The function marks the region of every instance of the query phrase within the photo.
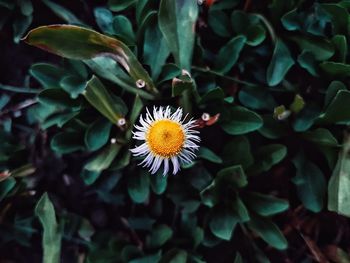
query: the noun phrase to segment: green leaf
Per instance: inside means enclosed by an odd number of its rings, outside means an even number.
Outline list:
[[[157,226],[152,230],[151,235],[146,238],[147,247],[148,247],[151,249],[162,247],[168,240],[172,237],[173,233],[172,229],[166,225],[162,224]]]
[[[241,223],[242,222],[247,222],[250,220],[250,216],[248,210],[246,206],[241,199],[237,195],[233,202],[232,206],[238,217]]]
[[[80,25],[84,25],[84,23],[75,16],[71,11],[56,3],[52,1],[48,0],[43,0],[42,2],[48,7],[59,17],[67,23],[72,24]]]
[[[290,68],[294,65],[294,61],[287,46],[284,44],[282,40],[278,39],[276,43],[272,58],[268,67],[267,72],[267,77],[266,75],[268,85],[271,86],[275,86],[280,83],[288,72]]]
[[[338,142],[337,140],[329,130],[324,128],[318,128],[312,131],[308,131],[302,134],[302,137],[306,139],[319,145],[329,146],[333,146],[334,147],[338,146]]]
[[[331,82],[327,89],[325,97],[325,106],[328,106],[334,98],[338,92],[338,91],[343,90],[347,90],[347,89],[343,82],[335,80]]]
[[[101,174],[100,172],[92,171],[90,171],[83,169],[80,175],[86,185],[90,185],[94,183],[99,177]]]
[[[122,11],[127,8],[133,5],[138,1],[136,0],[108,0],[108,5],[112,12],[118,12]]]
[[[153,19],[148,26],[145,31],[144,43],[143,48],[143,53],[144,63],[151,67],[152,75],[153,80],[157,80],[165,63],[168,56],[169,56],[170,52],[165,40],[160,30],[156,19]]]
[[[142,203],[146,201],[146,200],[149,196],[149,186],[150,182],[149,175],[145,173],[141,173],[137,174],[131,175],[130,176],[128,180],[128,191],[129,195],[134,202],[137,203]]]
[[[288,243],[284,236],[278,227],[278,226],[268,219],[262,218],[264,217],[254,216],[248,223],[249,228],[253,231],[257,233],[263,240],[273,247],[277,249],[282,250],[286,249],[288,247]]]
[[[129,263],[155,263],[160,261],[161,257],[161,251],[159,251],[159,252],[155,254],[149,255],[142,257],[130,260]]]
[[[347,106],[349,105],[350,101],[350,91],[344,90],[339,90],[336,95],[323,114],[321,114],[318,121],[323,124],[329,124],[333,123],[338,124],[346,124],[350,123],[350,111],[347,110]]]
[[[34,173],[36,170],[36,169],[33,165],[29,163],[21,166],[15,169],[10,171],[11,176],[15,178],[20,177],[25,177],[29,175]],[[1,178],[0,180],[1,182]]]
[[[138,61],[136,57],[126,45],[117,39],[106,36],[92,30],[76,26],[68,25],[52,25],[50,26],[44,26],[31,30],[24,39],[25,42],[29,44],[43,49],[54,54],[67,58],[72,59],[84,60],[91,59],[98,56],[108,56],[120,63],[133,79],[135,83],[139,80],[143,80],[148,90],[154,93],[158,93],[149,75]]]
[[[288,127],[285,122],[277,120],[270,115],[271,114],[267,114],[263,116],[262,116],[264,124],[259,130],[259,134],[260,133],[265,137],[271,139],[275,139],[280,138],[287,135],[289,130]]]
[[[272,110],[277,106],[276,102],[271,94],[267,88],[259,87],[251,87],[245,86],[247,87],[242,88],[240,92],[239,93],[239,101],[245,106],[252,109],[257,110],[264,110],[264,109],[273,111]]]
[[[230,69],[234,66],[237,61],[246,41],[246,37],[242,35],[239,35],[230,40],[226,45],[221,48],[216,58],[215,63],[215,70],[220,73],[224,74],[230,71]]]
[[[154,99],[155,96],[144,90],[143,89],[135,88],[135,84],[130,76],[125,73],[116,61],[111,58],[105,57],[98,57],[88,60],[84,60],[84,63],[88,65],[94,73],[95,73],[99,76],[108,80],[118,85],[116,87],[120,87],[127,91],[132,93],[137,94],[141,97],[149,100]]]
[[[84,218],[82,218],[80,226],[78,232],[79,236],[85,240],[90,241],[91,239],[91,238],[95,232],[95,230],[91,223],[86,219]]]
[[[223,0],[219,1],[215,1],[211,7],[209,8],[214,11],[217,10],[222,10],[231,9],[239,4],[239,0]]]
[[[242,197],[244,202],[249,208],[253,210],[257,213],[262,216],[270,216],[283,212],[289,208],[289,204],[287,200],[281,199],[270,195],[266,195],[258,193],[252,192],[246,192]]]
[[[231,135],[238,135],[248,133],[259,129],[263,124],[263,122],[260,116],[254,112],[240,106],[235,106],[229,108],[226,116],[222,116],[222,124],[221,126],[225,132]]]
[[[319,106],[311,102],[307,104],[306,103],[303,109],[297,114],[293,123],[293,129],[298,132],[302,132],[307,130],[311,128],[311,127],[320,115],[320,111]]]
[[[236,254],[236,256],[234,262],[235,263],[243,263],[243,261],[242,257],[238,251]]]
[[[215,163],[220,164],[222,163],[222,159],[219,156],[209,149],[203,146],[201,146],[197,154],[197,156],[201,158],[209,161]]]
[[[108,168],[111,164],[119,152],[121,148],[120,144],[114,143],[116,144],[111,144],[105,147],[100,153],[95,156],[85,164],[84,169],[85,169],[91,172],[100,172]]]
[[[239,220],[239,219],[234,211],[230,209],[223,206],[216,206],[211,210],[210,214],[209,225],[210,229],[215,236],[222,239],[226,240],[230,240],[232,236],[235,227]]]
[[[35,214],[39,219],[42,225],[43,229],[43,237],[42,241],[43,251],[43,262],[46,263],[50,262],[51,263],[60,263],[61,239],[62,237],[61,230],[57,223],[54,207],[49,198],[47,194],[48,193],[44,193],[38,202],[35,208]]]
[[[308,51],[313,54],[316,60],[318,61],[322,61],[327,60],[333,56],[335,52],[334,47],[331,42],[325,39],[320,37],[293,36],[289,38],[294,41],[299,47],[301,51]]]
[[[70,96],[72,99],[76,99],[85,89],[85,85],[86,85],[85,81],[80,78],[80,77],[75,76],[71,75],[73,76],[67,76],[61,79],[60,83],[59,84],[66,92],[70,94]]]
[[[159,262],[160,263],[186,263],[187,261],[187,253],[186,251],[174,248],[170,250],[165,254],[164,254]]]
[[[247,38],[247,45],[254,46],[252,47],[260,45],[265,39],[266,37],[266,32],[263,26],[259,25],[254,25],[252,26],[248,27],[246,36]]]
[[[314,212],[320,212],[323,207],[326,190],[326,181],[322,172],[315,164],[305,159],[304,153],[300,152],[293,160],[294,165],[296,168],[296,176],[292,180],[295,185],[296,185],[299,198],[300,198],[304,206],[308,209]]]
[[[348,22],[349,14],[347,10],[343,7],[340,5],[332,3],[323,3],[319,5],[329,14],[330,14],[333,24],[334,28],[333,28],[335,33],[339,34],[340,33],[347,34],[348,32]]]
[[[16,180],[14,178],[10,177],[9,176],[6,180],[2,181],[0,181],[0,201],[2,201],[10,192],[15,186],[16,184]]]
[[[299,55],[297,60],[298,60],[299,65],[312,75],[312,76],[317,77],[319,76],[318,71],[318,64],[312,52],[311,52],[307,50],[303,50],[301,54]]]
[[[152,189],[155,194],[159,195],[163,194],[166,189],[167,185],[167,178],[161,175],[157,174],[155,176],[151,176],[150,180],[151,186]]]
[[[335,35],[332,39],[332,41],[334,45],[336,48],[336,52],[335,57],[336,57],[338,62],[345,63],[346,61],[346,57],[348,52],[347,41],[345,36],[343,35]]]
[[[114,33],[113,24],[113,16],[112,12],[108,9],[103,7],[98,7],[94,9],[94,14],[96,22],[100,29],[105,33],[109,34],[113,34]]]
[[[246,44],[252,46],[257,46],[263,42],[266,37],[266,33],[264,28],[260,23],[258,16],[254,14],[249,14],[239,10],[234,10],[231,15],[231,24],[234,31],[238,34],[240,34],[245,35],[247,39]]]
[[[249,166],[253,164],[254,160],[253,156],[251,153],[251,147],[248,139],[244,136],[236,136],[227,143],[225,145],[223,151],[221,155],[225,165],[241,165],[244,169],[249,167]]]
[[[337,213],[345,216],[350,217],[350,209],[349,205],[350,199],[350,169],[349,154],[350,146],[349,135],[346,135],[341,153],[340,154],[338,160],[328,184],[328,209]]]
[[[121,38],[127,40],[127,43],[134,43],[135,39],[135,34],[133,30],[132,25],[129,19],[126,17],[122,15],[117,15],[119,16],[115,16],[113,20],[113,25],[114,31],[120,39]]]
[[[53,106],[72,109],[70,108],[78,108],[80,104],[78,101],[73,101],[68,94],[64,91],[60,89],[46,89],[42,91],[41,91],[39,95],[38,96],[38,101],[43,104],[47,106]]]
[[[81,139],[81,134],[71,131],[69,132],[63,132],[57,133],[51,140],[51,144],[50,142],[51,149],[58,153],[63,154],[71,153],[79,150],[83,150],[84,148],[83,143]]]
[[[86,84],[86,89],[84,93],[85,97],[91,105],[97,109],[101,114],[110,120],[113,124],[117,124],[119,119],[124,118],[125,112],[125,105],[123,101],[119,98],[111,95],[107,90],[101,81],[94,75]]]
[[[13,39],[16,44],[18,44],[23,36],[30,26],[32,22],[33,18],[33,16],[31,15],[26,16],[22,15],[19,15],[15,20],[12,25],[13,29]]]
[[[326,73],[332,77],[349,77],[350,75],[350,65],[348,64],[341,63],[329,61],[324,61],[326,62],[323,62],[319,65],[322,70]]]
[[[46,88],[58,88],[60,82],[63,77],[67,74],[65,70],[59,67],[52,64],[44,63],[37,63],[32,65],[29,71],[32,76],[43,86]]]
[[[103,146],[108,142],[111,129],[112,125],[112,123],[104,119],[98,119],[90,125],[87,129],[85,133],[84,139],[85,143],[86,146],[89,151],[95,151],[99,149]]]
[[[210,102],[216,101],[221,102],[224,100],[225,96],[225,94],[222,88],[215,88],[210,90],[202,96],[199,102],[199,104],[204,104]]]
[[[212,30],[218,35],[222,37],[230,37],[231,33],[230,22],[229,18],[226,13],[220,10],[214,10],[210,9],[209,11],[208,18],[208,23]]]
[[[271,144],[264,146],[260,147],[254,155],[255,163],[249,168],[248,173],[254,174],[255,175],[260,173],[263,172],[269,171],[272,167],[280,162],[285,158],[287,154],[287,150],[286,146],[279,144]]]
[[[229,167],[223,169],[218,172],[217,177],[216,176],[217,181],[222,180],[223,180],[227,183],[229,183],[234,186],[240,188],[245,187],[248,183],[247,178],[243,170],[241,165],[237,165]]]
[[[198,5],[196,1],[178,0],[179,1],[167,0],[161,0],[158,15],[159,27],[175,60],[176,64],[182,69],[190,70],[191,66],[193,50],[195,35],[194,31],[198,13]]]

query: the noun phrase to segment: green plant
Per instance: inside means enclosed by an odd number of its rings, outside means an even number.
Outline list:
[[[350,122],[350,114],[346,107],[350,102],[350,93],[347,88],[349,73],[347,46],[349,27],[348,23],[350,6],[347,1],[309,1],[277,0],[256,2],[234,0],[206,1],[201,5],[195,1],[179,0],[166,0],[116,1],[110,0],[107,7],[95,7],[94,14],[97,24],[103,34],[85,27],[73,25],[51,25],[38,27],[30,31],[23,40],[28,44],[63,57],[62,64],[37,63],[31,66],[29,73],[41,86],[36,105],[27,112],[50,136],[50,148],[59,156],[79,156],[78,171],[87,188],[86,193],[99,206],[108,206],[116,215],[110,216],[117,227],[95,228],[85,215],[69,213],[67,208],[57,212],[62,227],[47,225],[37,207],[37,213],[44,226],[44,240],[53,226],[50,245],[65,242],[76,242],[86,248],[86,262],[265,262],[276,259],[276,254],[286,260],[307,261],[307,255],[294,256],[288,246],[294,232],[301,235],[314,257],[318,253],[325,257],[330,255],[308,241],[309,236],[316,236],[317,230],[303,231],[301,226],[314,219],[326,209],[327,183],[333,170],[333,175],[328,187],[328,209],[350,217],[347,203],[349,196],[346,184],[350,175],[347,165],[348,136],[343,134]],[[133,126],[145,108],[160,105],[169,105],[181,108],[197,121],[202,141],[195,162],[183,166],[180,175],[162,177],[161,172],[151,176],[147,170],[136,165],[140,160],[131,156]],[[13,187],[10,180],[1,182],[4,198]],[[51,201],[44,195],[38,205],[47,204],[53,214]],[[339,258],[343,250],[337,248]],[[271,252],[266,245],[276,249]]]

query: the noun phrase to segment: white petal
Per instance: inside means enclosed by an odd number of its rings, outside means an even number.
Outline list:
[[[146,155],[149,151],[147,143],[143,143],[143,144],[133,149],[130,149],[130,150],[134,155],[135,156],[141,156]]]
[[[173,166],[173,174],[175,175],[180,169],[180,165],[177,157],[176,156],[172,156],[174,157],[171,157],[171,159]]]
[[[163,176],[164,176],[168,173],[169,169],[169,160],[170,159],[166,158],[164,160],[164,167]]]

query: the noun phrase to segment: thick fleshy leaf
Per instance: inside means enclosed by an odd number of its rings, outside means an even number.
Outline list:
[[[143,48],[144,52],[143,55],[144,63],[150,65],[152,73],[153,80],[157,80],[165,63],[168,56],[169,56],[170,52],[165,39],[162,34],[160,30],[157,22],[155,18],[154,18],[145,31],[145,39]]]
[[[320,123],[327,124],[333,123],[346,124],[350,123],[350,111],[348,110],[348,106],[350,102],[350,92],[346,90],[339,90],[336,95],[323,114],[321,115],[320,116],[318,120]]]
[[[223,184],[231,184],[231,185],[236,187],[241,188],[247,185],[248,183],[247,178],[242,168],[243,167],[239,165],[235,165],[235,166],[228,167],[223,169],[219,171],[215,180],[216,181],[216,185]]]
[[[304,133],[303,133],[302,137],[306,139],[319,145],[329,146],[333,146],[334,147],[338,146],[338,142],[337,140],[330,131],[324,128],[319,128],[312,131],[308,131]]]
[[[155,254],[149,255],[134,259],[130,260],[129,263],[146,263],[159,262],[161,258],[161,251],[159,251],[159,252]]]
[[[0,201],[2,201],[10,192],[15,186],[16,185],[16,181],[15,179],[11,177],[7,177],[7,179],[3,181],[1,179],[0,184]]]
[[[326,192],[326,181],[324,176],[321,170],[313,163],[307,160],[303,153],[299,153],[295,158],[293,162],[296,168],[296,176],[292,180],[295,185],[296,185],[299,197],[306,208],[314,212],[320,212],[324,204],[324,200]]]
[[[212,210],[210,214],[209,225],[210,229],[215,236],[225,240],[230,240],[236,225],[239,221],[239,219],[234,211],[230,209],[223,206],[217,206],[212,209]]]
[[[62,236],[60,228],[57,222],[54,207],[47,194],[48,193],[44,193],[38,202],[35,208],[35,214],[39,219],[41,223],[44,230],[43,233],[42,243],[43,249],[43,262],[60,263],[61,240]]]
[[[267,70],[267,82],[269,86],[275,86],[280,83],[288,72],[290,68],[294,65],[294,61],[287,46],[282,42],[284,41],[277,39],[276,43],[272,58]]]
[[[52,1],[48,0],[42,0],[43,3],[49,8],[58,16],[66,22],[66,23],[80,25],[84,25],[84,23],[75,16],[71,11],[56,3]]]
[[[184,250],[176,249],[174,248],[170,250],[165,254],[164,254],[159,262],[160,263],[185,263],[187,262],[187,258],[188,256],[186,251]]]
[[[307,51],[313,54],[316,60],[319,61],[327,60],[333,56],[335,51],[333,46],[331,42],[323,38],[315,37],[304,37],[294,36],[290,38],[292,39],[291,40],[295,41],[299,47],[301,51]]]
[[[246,37],[242,35],[240,35],[230,40],[226,45],[221,48],[216,58],[215,63],[215,70],[223,74],[227,73],[233,66],[237,61],[240,53],[243,48],[246,41]]]
[[[223,117],[223,122],[221,126],[226,133],[233,135],[238,135],[248,133],[259,129],[263,125],[263,121],[259,115],[252,111],[240,106],[235,106],[228,109],[227,115]]]
[[[83,150],[84,148],[84,144],[82,140],[81,134],[78,133],[73,131],[62,132],[58,133],[51,139],[51,144],[50,142],[51,149],[58,153],[63,154],[71,153],[79,150]]]
[[[255,232],[265,241],[270,245],[275,248],[280,250],[284,250],[288,247],[288,243],[283,234],[278,227],[278,226],[268,219],[261,217],[256,216],[249,222],[248,223],[249,228],[253,230]]]
[[[141,173],[132,175],[128,178],[128,191],[129,195],[134,202],[137,203],[141,203],[145,202],[149,195],[149,188],[150,182],[149,175],[146,173]]]
[[[340,81],[335,80],[331,82],[328,87],[327,90],[325,97],[325,106],[327,106],[329,105],[340,90],[347,90],[347,88],[344,83]]]
[[[152,249],[161,247],[163,245],[172,237],[173,233],[172,229],[168,226],[163,224],[164,225],[159,225],[155,227],[152,231],[150,236],[148,236],[146,240],[147,246],[148,247]]]
[[[44,26],[31,30],[24,39],[25,42],[29,44],[40,48],[57,55],[71,59],[85,60],[100,56],[106,56],[114,59],[123,66],[133,79],[135,83],[139,80],[144,80],[146,88],[152,92],[158,93],[157,92],[153,83],[148,74],[139,62],[136,57],[132,52],[125,44],[118,40],[101,34],[95,31],[81,27],[69,25],[52,25],[48,26]]]
[[[100,152],[85,164],[84,169],[85,169],[91,172],[100,172],[108,168],[111,164],[117,155],[121,148],[120,144],[114,143],[116,144],[111,144],[107,146]]]
[[[286,146],[279,144],[271,144],[264,146],[260,147],[254,155],[254,159],[257,161],[249,168],[248,173],[255,174],[268,171],[269,170],[275,165],[282,161],[286,156],[287,154],[287,150]]]
[[[253,210],[260,215],[265,216],[269,216],[280,213],[288,209],[289,205],[288,201],[283,199],[277,198],[273,196],[252,192],[248,192],[243,195],[243,200],[245,204],[247,204],[248,207]]]
[[[138,95],[143,98],[150,100],[150,99],[154,99],[156,95],[150,93],[145,90],[139,88],[135,88],[135,84],[133,80],[129,75],[125,73],[121,67],[114,59],[107,57],[103,57],[99,56],[101,57],[96,57],[92,59],[84,60],[84,63],[88,65],[91,69],[97,75],[114,83],[118,85],[116,88],[120,87],[127,91]]]
[[[298,62],[300,66],[306,70],[312,75],[315,77],[317,77],[319,76],[318,71],[318,64],[314,56],[310,51],[306,50],[304,50],[298,57]]]
[[[324,62],[323,62],[319,65],[322,70],[326,73],[332,77],[349,77],[350,75],[350,65],[342,63],[330,61],[326,61]]]
[[[174,58],[177,65],[182,69],[190,70],[191,66],[195,34],[195,24],[198,14],[198,5],[196,1],[180,0],[175,1],[171,0],[161,0],[158,16],[160,30],[161,30],[169,48]]]
[[[328,209],[337,213],[345,216],[350,217],[350,209],[349,205],[350,199],[350,164],[349,155],[350,145],[349,134],[345,138],[345,139],[341,153],[339,156],[337,163],[334,169],[328,185]]]
[[[208,17],[208,21],[209,25],[216,34],[222,37],[228,37],[232,34],[231,33],[230,23],[228,15],[224,12],[220,10],[212,10],[212,8],[209,12]]]
[[[332,39],[332,41],[334,45],[336,48],[336,52],[335,57],[336,57],[338,62],[344,63],[346,62],[346,58],[348,51],[348,46],[346,38],[344,35],[335,35]]]
[[[133,5],[138,1],[136,0],[108,0],[108,5],[110,9],[114,12],[118,12],[123,10]]]
[[[223,152],[221,155],[225,165],[241,165],[244,169],[249,167],[249,166],[253,164],[254,160],[254,158],[251,152],[251,147],[249,141],[246,137],[242,136],[237,136],[233,138],[224,146]]]
[[[97,109],[101,114],[110,120],[113,124],[117,124],[119,119],[123,118],[125,115],[125,105],[123,101],[118,97],[111,95],[107,90],[101,81],[97,77],[93,76],[86,84],[86,89],[84,93],[85,97],[91,105]]]
[[[218,163],[218,164],[222,163],[222,159],[219,156],[209,149],[203,146],[201,147],[200,147],[199,151],[197,155],[197,156],[201,158],[209,161],[214,163]]]

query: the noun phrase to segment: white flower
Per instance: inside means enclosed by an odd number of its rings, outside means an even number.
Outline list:
[[[145,157],[143,161],[139,164],[145,167],[149,167],[149,169],[152,174],[156,173],[162,164],[164,162],[164,170],[163,175],[168,174],[170,161],[173,166],[173,174],[176,174],[180,169],[180,163],[186,164],[191,163],[196,156],[194,152],[199,148],[198,142],[200,142],[199,133],[199,131],[193,129],[196,125],[194,120],[191,120],[186,123],[184,122],[187,115],[183,118],[183,112],[181,108],[179,108],[172,114],[169,105],[165,108],[161,107],[153,107],[153,116],[148,109],[145,118],[140,115],[140,126],[134,125],[136,130],[133,134],[134,139],[142,141],[143,143],[131,150],[134,156],[138,156]]]

